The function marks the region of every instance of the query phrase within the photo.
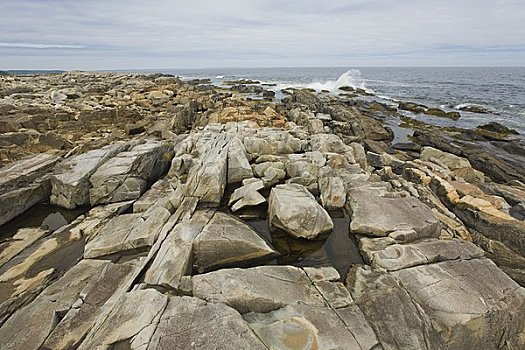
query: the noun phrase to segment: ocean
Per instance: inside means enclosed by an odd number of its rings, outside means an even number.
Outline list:
[[[411,116],[437,125],[471,128],[494,121],[516,130],[525,136],[525,67],[415,68],[349,68],[335,67],[333,68],[236,68],[161,70],[160,72],[173,74],[186,78],[209,78],[218,85],[227,80],[246,79],[258,80],[264,83],[277,84],[269,89],[279,90],[288,87],[306,87],[318,90],[328,90],[336,94],[339,86],[350,86],[362,88],[375,94],[378,101],[395,106],[399,100],[421,103],[431,107],[436,107],[451,111],[457,110],[464,105],[480,105],[490,113],[480,114],[461,111],[462,117],[456,121],[436,117],[422,116]]]

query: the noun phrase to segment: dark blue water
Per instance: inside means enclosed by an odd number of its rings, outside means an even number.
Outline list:
[[[368,89],[383,98],[384,102],[395,104],[397,100],[412,101],[449,110],[456,110],[461,104],[479,104],[491,112],[487,114],[478,114],[462,112],[462,118],[457,121],[452,121],[427,117],[429,122],[444,125],[471,128],[492,121],[496,121],[515,129],[525,135],[525,67],[505,67],[479,68],[361,68],[357,69],[341,68],[252,68],[246,69],[238,68],[183,70],[171,70],[166,72],[189,78],[210,78],[216,83],[226,80],[243,79],[253,79],[268,83],[277,83],[275,90],[289,86],[296,87],[301,86],[328,90],[336,92],[338,86],[349,85]]]

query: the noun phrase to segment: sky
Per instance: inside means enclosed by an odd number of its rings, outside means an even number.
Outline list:
[[[411,66],[525,66],[525,0],[373,0],[183,0],[0,0],[0,69],[151,69],[237,67],[326,67]]]

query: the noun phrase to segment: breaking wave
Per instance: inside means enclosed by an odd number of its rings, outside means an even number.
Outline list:
[[[282,82],[273,83],[276,85],[276,89],[299,88],[306,88],[313,89],[317,91],[323,91],[336,92],[339,88],[344,87],[351,87],[356,89],[359,88],[371,93],[373,93],[373,91],[365,86],[365,81],[362,77],[360,70],[356,69],[350,69],[341,75],[338,79],[321,82],[316,81],[304,84],[298,83],[280,83]]]

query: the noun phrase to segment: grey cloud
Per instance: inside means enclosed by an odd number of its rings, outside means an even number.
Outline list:
[[[26,68],[21,66],[33,62],[30,68],[62,67],[66,69],[158,68],[212,66],[356,66],[389,65],[514,65],[525,63],[525,28],[522,24],[525,12],[522,0],[500,0],[488,2],[483,0],[405,0],[401,1],[379,0],[314,0],[292,1],[262,0],[195,0],[190,2],[177,0],[158,0],[154,2],[114,0],[79,0],[75,1],[59,0],[3,0],[0,16],[0,42],[12,45],[0,45],[0,68]],[[33,45],[33,47],[13,46],[13,43]]]

